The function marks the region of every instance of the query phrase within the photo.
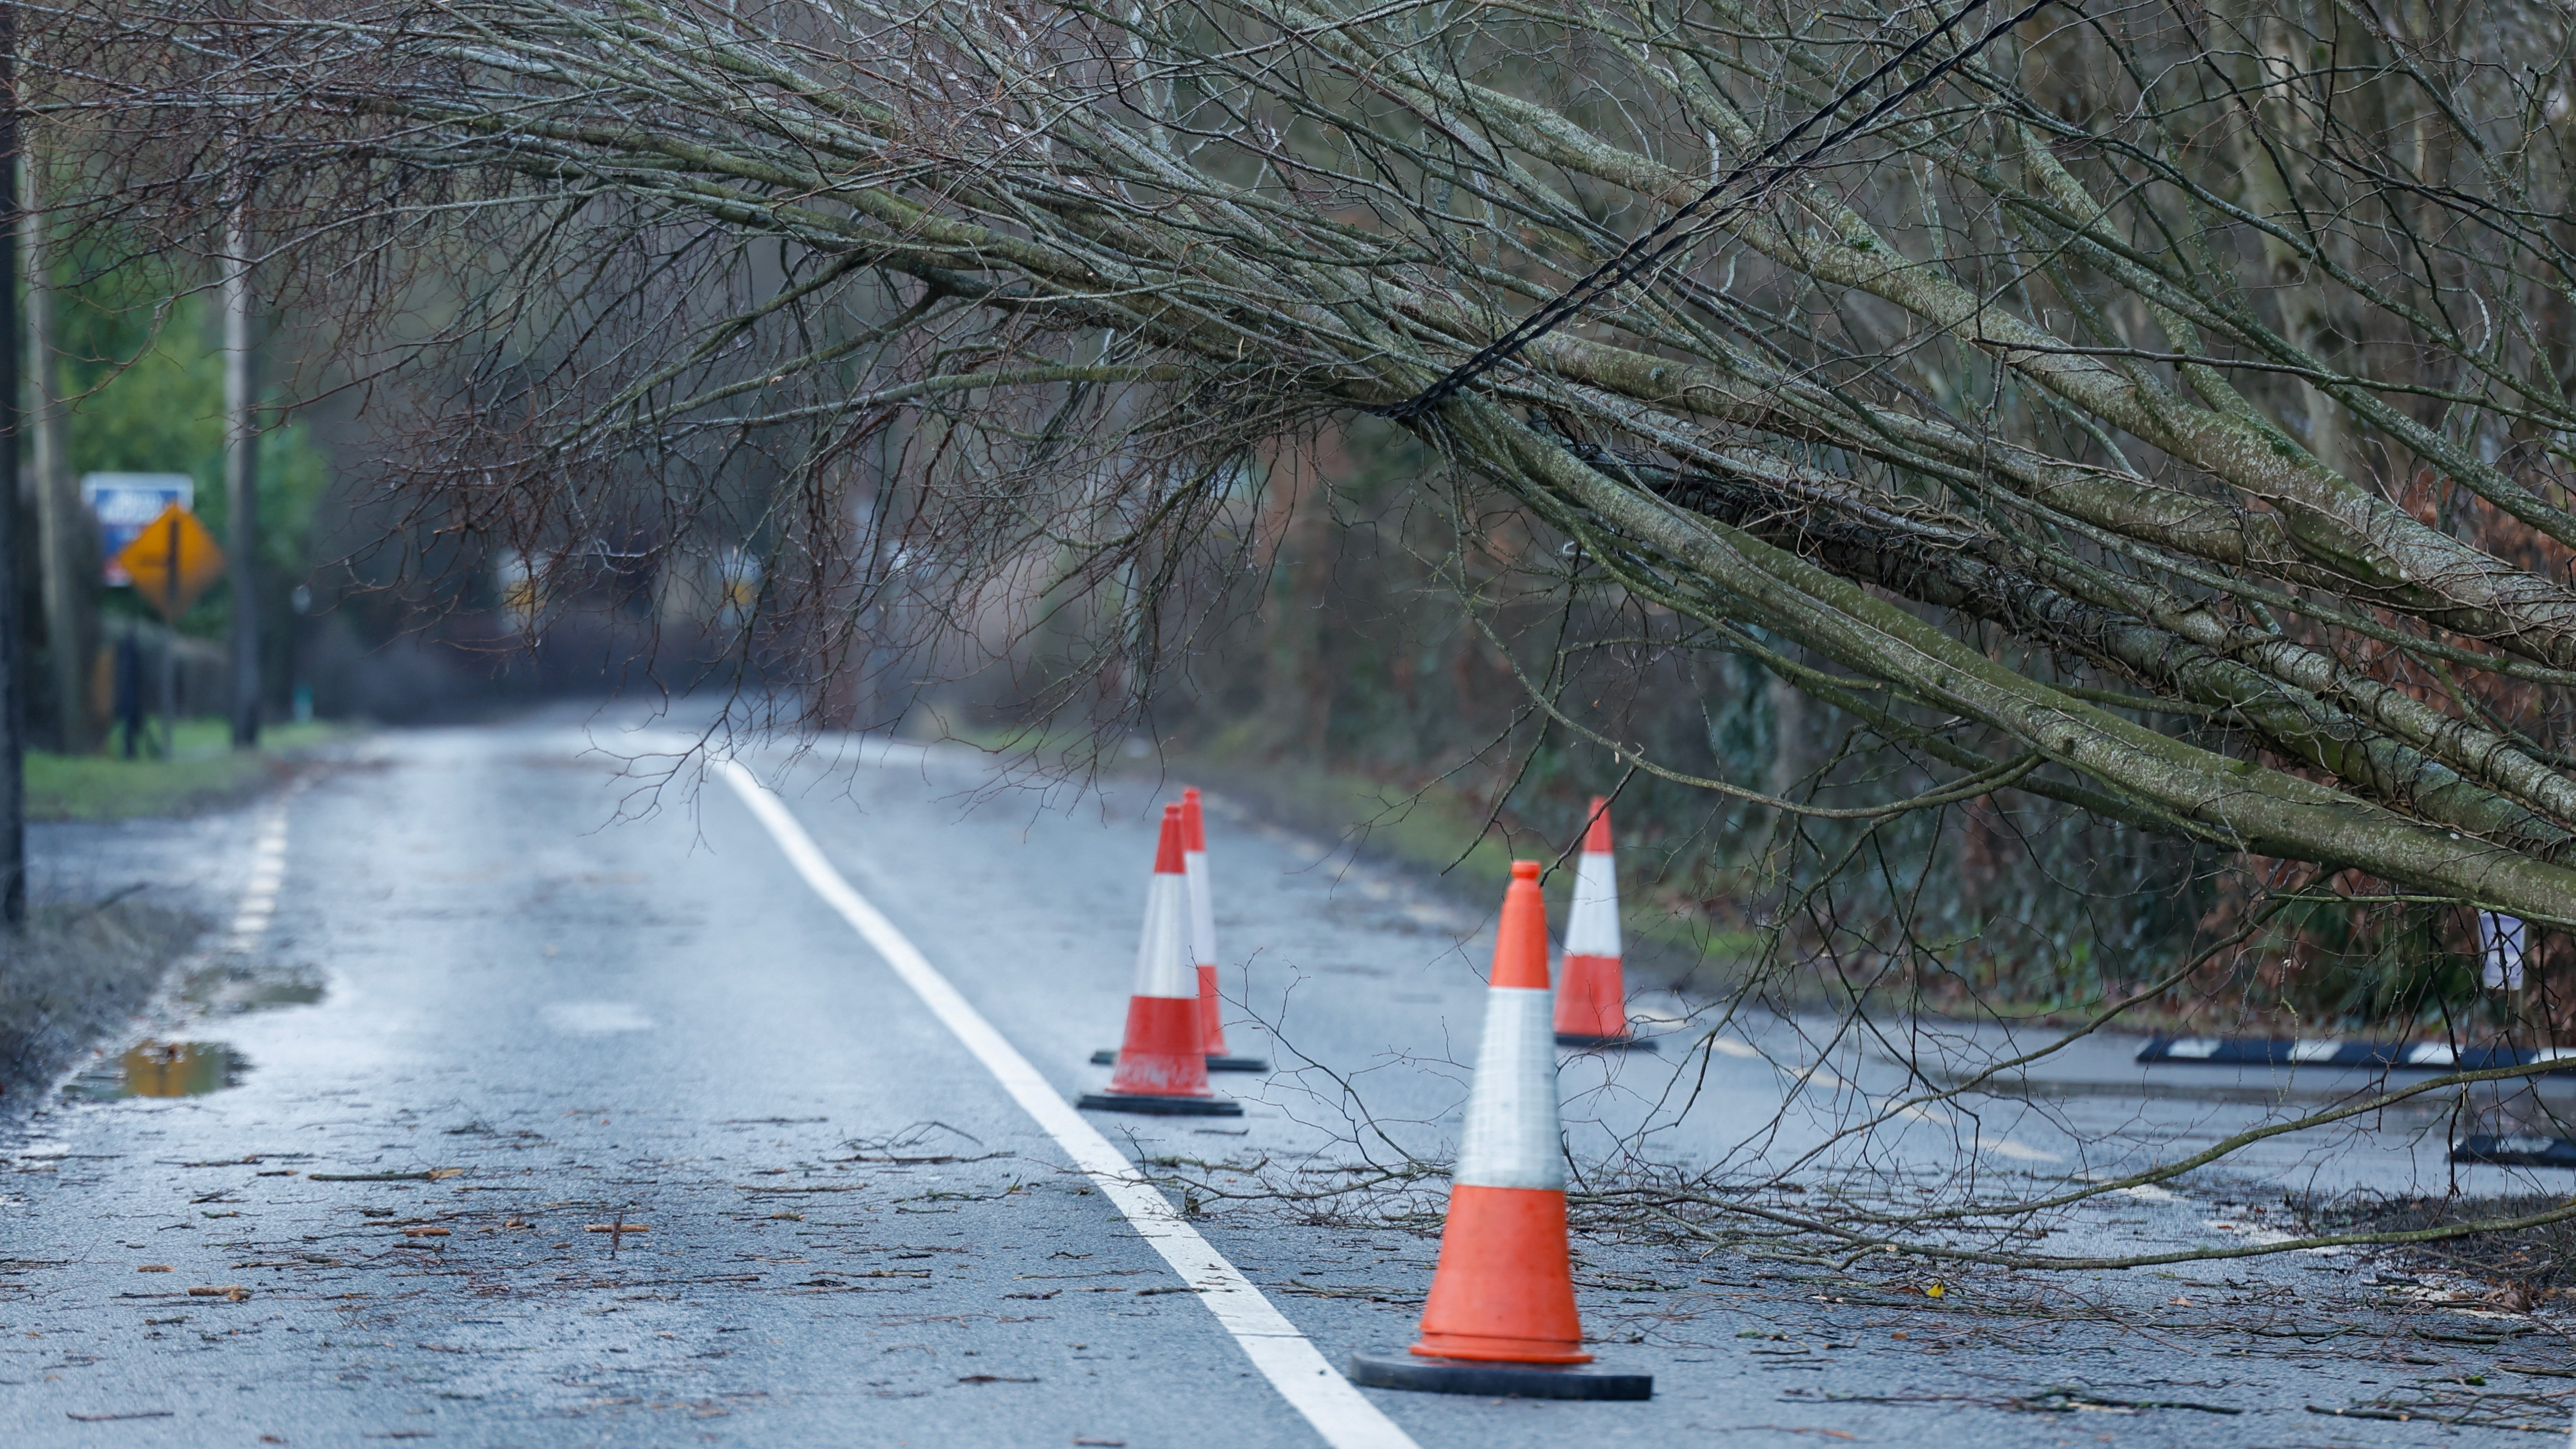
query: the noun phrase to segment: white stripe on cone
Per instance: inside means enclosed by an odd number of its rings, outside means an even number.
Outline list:
[[[1187,888],[1185,876],[1157,872],[1151,876],[1148,900],[1135,971],[1133,995],[1196,1000],[1198,994],[1195,969],[1189,958],[1185,895]]]
[[[1212,892],[1207,851],[1191,850],[1183,854],[1189,896],[1192,961],[1198,965],[1215,965],[1218,961],[1215,944]]]
[[[1566,1180],[1562,1151],[1556,1058],[1552,1025],[1553,993],[1542,988],[1489,987],[1488,1007],[1454,1181],[1463,1186],[1563,1190]]]
[[[1614,857],[1606,852],[1583,852],[1579,858],[1563,946],[1564,954],[1618,959],[1623,954]]]

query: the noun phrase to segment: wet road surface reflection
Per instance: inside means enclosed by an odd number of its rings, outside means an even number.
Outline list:
[[[201,1095],[238,1084],[249,1065],[240,1055],[224,1044],[192,1041],[166,1042],[147,1040],[126,1051],[112,1068],[101,1067],[75,1078],[68,1090],[69,1095],[96,1100],[136,1097],[167,1098]]]

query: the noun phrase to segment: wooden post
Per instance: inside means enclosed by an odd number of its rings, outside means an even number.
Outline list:
[[[177,641],[179,637],[182,547],[181,526],[178,514],[172,513],[166,531],[164,616],[166,621],[158,674],[158,698],[162,727],[162,758],[175,759]]]
[[[250,243],[239,206],[227,217],[221,295],[224,318],[225,382],[227,417],[225,469],[231,621],[231,742],[237,751],[257,748],[262,710],[258,583],[257,447],[258,443],[253,301],[250,283]]]

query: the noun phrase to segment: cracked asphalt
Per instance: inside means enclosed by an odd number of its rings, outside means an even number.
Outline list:
[[[236,921],[264,821],[284,820],[283,872],[255,937],[215,933],[136,1038],[221,1046],[217,1091],[118,1097],[115,1052],[0,1132],[0,1442],[36,1445],[335,1445],[408,1438],[463,1445],[1312,1445],[1319,1441],[1171,1270],[943,1026],[799,878],[729,790],[649,787],[615,758],[656,744],[575,712],[510,725],[384,733],[278,802],[200,821],[41,830],[38,888],[64,896],[142,880],[215,922]],[[1881,1259],[1849,1269],[1721,1249],[1591,1240],[1577,1261],[1586,1326],[1604,1362],[1657,1375],[1648,1404],[1527,1403],[1364,1392],[1423,1447],[1663,1443],[1722,1432],[1760,1443],[2521,1444],[2568,1426],[2569,1345],[2543,1324],[2353,1256],[2295,1255],[2124,1273],[1945,1272]],[[1066,1097],[1100,1085],[1090,1052],[1115,1043],[1151,842],[1151,782],[1042,793],[998,788],[979,756],[872,744],[751,756],[836,865]],[[1328,1159],[1351,1126],[1333,1081],[1349,1080],[1395,1139],[1434,1156],[1452,1136],[1481,1006],[1483,911],[1229,809],[1213,801],[1220,927],[1241,1040],[1284,1070],[1222,1079],[1244,1119],[1093,1118],[1135,1157]],[[1740,1023],[1682,1121],[1667,1119],[1677,1053],[1568,1060],[1569,1135],[1580,1154],[1644,1123],[1668,1161],[1766,1160],[1815,1148],[1834,1167],[2048,1185],[2235,1126],[2259,1106],[2091,1093],[2070,1107],[2011,1097],[1838,1146],[1832,1130],[1887,1069],[1861,1049],[1796,1078],[1762,1058],[1798,1026]],[[1329,1358],[1407,1342],[1437,1245],[1415,1234],[1221,1202],[1194,1221]],[[2283,1180],[2431,1181],[2421,1133],[2402,1122],[2175,1192],[2122,1197],[2065,1219],[2051,1247],[2137,1251],[2258,1235]]]

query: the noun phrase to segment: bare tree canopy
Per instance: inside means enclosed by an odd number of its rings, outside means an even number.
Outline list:
[[[105,0],[28,14],[37,115],[96,156],[103,194],[163,198],[164,238],[193,235],[183,198],[246,188],[270,247],[453,380],[416,435],[411,484],[472,526],[589,537],[650,477],[667,548],[734,474],[762,480],[780,603],[817,678],[844,670],[895,580],[955,629],[989,589],[1054,601],[1114,595],[1087,645],[1131,696],[1148,693],[1199,561],[1247,547],[1228,510],[1270,450],[1413,397],[1800,123],[1879,115],[1752,206],[1709,208],[1672,257],[1404,422],[1444,463],[1419,487],[1475,530],[1478,489],[1513,499],[1597,641],[1751,654],[1942,772],[1930,803],[2011,785],[2153,832],[2369,874],[2420,895],[2576,922],[2576,760],[2552,747],[2576,683],[2576,508],[2568,494],[2576,341],[2566,14],[2536,3],[2377,7],[2360,0],[2048,8],[1952,65],[2006,9],[1539,3],[1058,5],[536,0],[244,6]],[[1659,771],[1553,670],[1527,680],[1557,725]],[[428,289],[424,260],[470,281]]]

